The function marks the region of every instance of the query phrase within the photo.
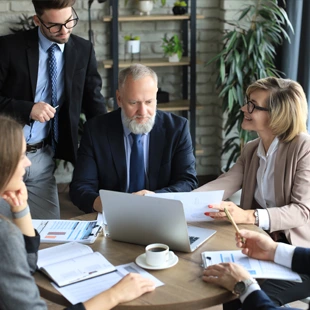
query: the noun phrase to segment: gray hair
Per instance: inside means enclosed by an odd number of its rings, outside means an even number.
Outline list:
[[[157,75],[154,70],[144,65],[140,64],[132,64],[131,66],[121,70],[119,73],[118,80],[118,89],[121,89],[124,85],[128,77],[131,76],[133,80],[138,80],[147,76],[151,76],[156,83],[157,86],[158,82],[158,78]]]

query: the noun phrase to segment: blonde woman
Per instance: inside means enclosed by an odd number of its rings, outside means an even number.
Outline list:
[[[22,127],[16,122],[8,117],[0,116],[0,143],[1,147],[0,154],[0,194],[9,204],[12,212],[13,224],[7,219],[0,216],[0,289],[0,309],[7,310],[14,310],[18,309],[29,310],[48,309],[44,302],[40,297],[38,289],[31,274],[36,270],[37,253],[40,241],[40,237],[33,228],[31,217],[27,203],[27,191],[23,179],[25,172],[25,168],[31,164],[25,153],[26,149],[26,144],[23,135]],[[109,309],[114,307],[119,303],[129,301],[155,289],[152,281],[143,278],[137,274],[129,274],[113,287],[106,291],[85,302],[69,307],[68,309],[82,310],[83,309]]]
[[[307,115],[307,101],[302,87],[296,82],[291,80],[270,77],[256,81],[247,88],[245,105],[240,109],[244,114],[242,125],[243,129],[257,132],[259,138],[246,144],[236,164],[227,172],[214,181],[200,187],[196,191],[208,191],[218,189],[225,189],[224,199],[228,198],[241,188],[242,192],[240,207],[231,202],[224,201],[219,205],[210,206],[220,211],[216,213],[205,213],[216,220],[226,220],[224,206],[228,209],[237,223],[254,224],[267,231],[275,241],[282,241],[297,246],[310,247],[310,137],[307,133],[306,127]],[[309,276],[303,276],[304,283],[299,284],[283,281],[265,281],[262,287],[275,303],[279,305],[308,296],[310,291],[310,283]]]

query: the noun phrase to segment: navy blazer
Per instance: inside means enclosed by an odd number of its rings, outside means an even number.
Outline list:
[[[59,140],[56,151],[56,157],[70,161],[75,163],[78,144],[78,127],[81,110],[85,113],[87,119],[99,114],[106,113],[106,108],[104,103],[104,99],[100,92],[102,84],[100,76],[97,70],[97,64],[93,47],[90,42],[75,35],[71,34],[69,41],[65,44],[64,55],[65,62],[64,65],[65,101],[59,109]],[[0,112],[13,117],[19,121],[22,125],[30,124],[30,113],[34,104],[35,95],[38,73],[39,55],[38,40],[38,27],[34,29],[12,35],[0,37]]]
[[[78,152],[78,156],[77,163],[74,170],[72,182],[70,185],[70,195],[73,203],[86,213],[91,213],[94,200],[98,197],[100,188],[102,189],[125,192],[127,183],[127,171],[123,127],[121,119],[121,108],[105,115],[101,115],[92,119],[85,124],[84,132]],[[157,111],[155,122],[154,126],[150,133],[149,156],[149,168],[148,175],[149,185],[148,190],[158,192],[188,192],[196,188],[198,185],[195,168],[195,158],[193,154],[193,150],[191,138],[188,127],[188,122],[185,118],[161,111]]]
[[[265,293],[261,290],[255,291],[248,296],[245,300],[242,306],[242,310],[279,310],[284,308],[276,307]],[[306,248],[297,247],[294,253],[292,263],[292,270],[297,271],[295,272],[306,274],[310,274],[310,249]],[[295,308],[289,308],[293,310]],[[310,291],[309,294],[310,296]]]

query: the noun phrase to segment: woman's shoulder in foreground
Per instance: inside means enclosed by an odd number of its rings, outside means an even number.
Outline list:
[[[3,242],[7,242],[8,239],[12,239],[13,236],[15,238],[16,236],[22,239],[22,235],[20,231],[18,230],[16,226],[7,219],[1,216],[0,217],[0,244],[3,244]]]
[[[15,226],[6,218],[0,215],[0,229],[1,233],[3,231],[11,230],[13,229],[14,231]]]

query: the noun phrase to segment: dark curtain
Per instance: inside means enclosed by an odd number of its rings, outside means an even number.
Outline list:
[[[279,1],[279,5],[284,6],[295,32],[293,34],[291,30],[287,30],[290,37],[291,43],[285,40],[283,45],[278,49],[277,58],[277,68],[284,73],[284,77],[297,81],[301,84],[306,94],[308,101],[308,107],[310,112],[309,101],[310,103],[310,0],[286,0],[286,5],[285,7],[283,1]],[[310,119],[308,116],[308,132],[310,129]]]

